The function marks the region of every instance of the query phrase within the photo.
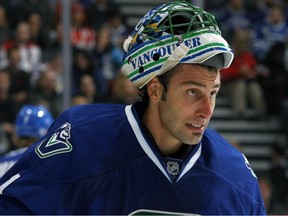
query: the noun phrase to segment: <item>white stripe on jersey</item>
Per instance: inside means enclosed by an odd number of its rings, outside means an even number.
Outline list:
[[[125,112],[132,129],[139,143],[144,151],[155,164],[161,171],[172,184],[171,180],[166,171],[163,167],[161,163],[153,152],[151,148],[150,148],[143,135],[135,118],[134,117],[132,110],[132,105],[127,105],[125,108]]]
[[[19,173],[15,175],[10,178],[10,179],[0,186],[0,194],[2,195],[4,189],[7,187],[21,176],[20,175]]]

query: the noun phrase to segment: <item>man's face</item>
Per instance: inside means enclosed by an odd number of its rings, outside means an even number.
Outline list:
[[[162,91],[162,99],[157,100],[159,112],[160,129],[162,128],[164,134],[167,134],[173,140],[180,143],[191,144],[196,144],[201,141],[204,131],[207,127],[214,110],[216,97],[220,87],[220,76],[219,71],[210,71],[205,67],[193,64],[181,64],[181,69],[173,74],[169,82],[166,94],[163,99],[164,88]]]

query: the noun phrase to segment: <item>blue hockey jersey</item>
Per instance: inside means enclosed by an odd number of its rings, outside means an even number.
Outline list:
[[[260,215],[266,214],[257,180],[246,158],[214,131],[207,129],[203,137],[202,142],[196,145],[186,158],[182,160],[166,157],[161,154],[145,130],[141,122],[140,105],[137,103],[133,105],[122,105],[100,104],[76,106],[64,112],[51,126],[47,135],[26,150],[19,160],[0,180],[0,214],[91,214],[128,215],[142,210],[146,212],[155,211],[201,214]]]

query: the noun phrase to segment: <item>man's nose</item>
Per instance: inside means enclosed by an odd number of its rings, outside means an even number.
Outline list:
[[[211,118],[212,115],[214,110],[215,104],[215,100],[210,97],[203,97],[201,101],[200,102],[198,114],[200,116],[203,118],[207,119]]]

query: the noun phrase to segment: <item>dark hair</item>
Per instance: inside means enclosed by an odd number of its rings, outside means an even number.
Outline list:
[[[159,82],[163,85],[164,89],[164,95],[161,96],[165,99],[166,99],[166,94],[168,90],[168,85],[171,78],[174,73],[178,70],[179,70],[179,66],[178,65],[176,66],[165,73],[159,76],[158,75]],[[139,96],[142,97],[142,102],[144,103],[145,107],[147,107],[149,103],[149,96],[147,92],[147,85],[144,86],[144,87],[139,90]]]

